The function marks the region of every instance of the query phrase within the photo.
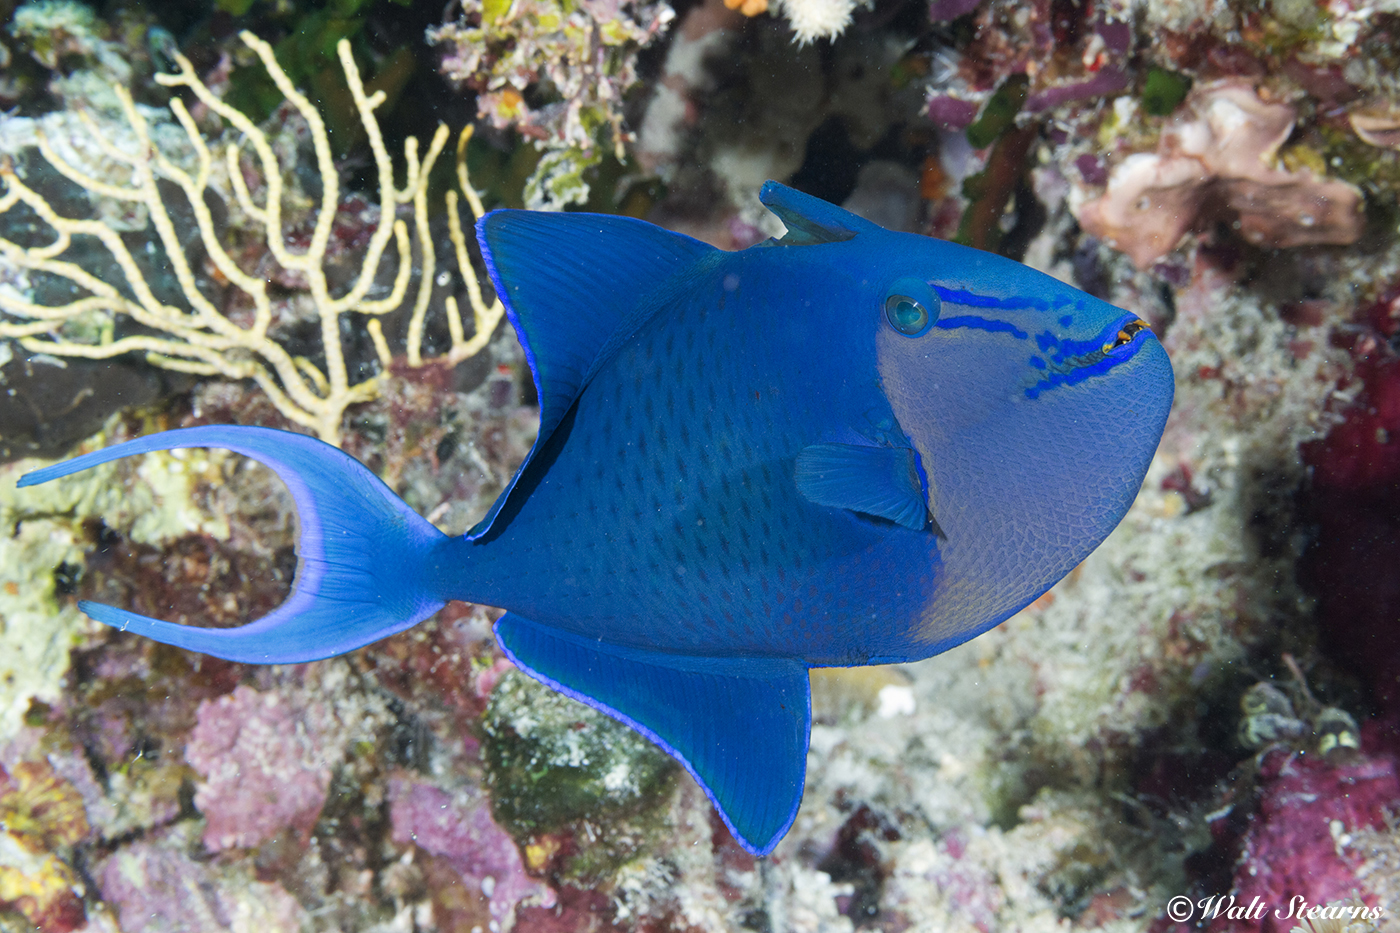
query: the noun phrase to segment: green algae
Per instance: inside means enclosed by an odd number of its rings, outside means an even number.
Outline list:
[[[1166,116],[1172,113],[1184,100],[1192,85],[1192,81],[1189,76],[1165,69],[1153,67],[1147,72],[1140,97],[1143,110],[1152,116]]]
[[[634,851],[631,841],[650,834],[677,768],[675,762],[637,733],[584,704],[564,696],[514,670],[496,686],[482,721],[484,735],[483,750],[495,819],[518,839],[547,834],[567,833],[587,820],[587,834],[614,838],[589,841],[567,873],[592,877]]]
[[[1015,74],[1007,78],[988,101],[978,119],[966,129],[966,137],[974,148],[981,149],[991,145],[1011,128],[1028,95],[1030,79],[1024,74]]]

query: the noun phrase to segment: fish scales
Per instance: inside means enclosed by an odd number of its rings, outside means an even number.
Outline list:
[[[502,531],[456,565],[469,574],[453,585],[487,603],[510,605],[531,620],[626,645],[701,654],[712,653],[720,635],[729,654],[802,655],[815,664],[863,663],[873,653],[896,654],[893,645],[874,644],[868,624],[880,618],[892,641],[901,641],[917,615],[917,603],[869,578],[889,573],[883,551],[901,551],[901,542],[889,542],[887,523],[810,503],[791,483],[791,462],[804,447],[830,438],[829,423],[893,426],[894,418],[874,378],[859,387],[845,385],[857,372],[874,370],[874,328],[869,328],[864,347],[852,346],[844,307],[818,304],[791,321],[772,320],[786,284],[771,268],[792,260],[770,250],[733,254],[666,304],[666,310],[620,347],[614,360],[594,378],[518,484],[523,494]],[[903,546],[918,551],[929,569],[937,563],[937,538],[906,530]],[[817,257],[802,273],[810,283],[841,277]],[[815,400],[835,400],[835,410],[813,411]],[[813,366],[810,360],[835,358],[842,351],[837,364]],[[528,594],[519,592],[523,575],[531,580]],[[571,531],[560,537],[561,518]]]
[[[352,457],[302,434],[225,425],[180,429],[137,439],[26,474],[24,487],[126,456],[183,446],[225,447],[264,462],[287,483],[299,515],[298,568],[293,592],[278,610],[236,629],[207,629],[167,623],[112,606],[80,602],[92,619],[180,647],[251,663],[296,663],[348,652],[416,624],[455,598],[505,607],[494,631],[504,652],[529,675],[614,717],[656,742],[694,776],[740,844],[759,856],[772,851],[790,827],[801,802],[811,722],[810,667],[919,660],[976,636],[1037,598],[1106,538],[1132,503],[1160,437],[1174,394],[1170,362],[1144,321],[1000,256],[885,229],[771,181],[759,197],[789,228],[785,237],[733,254],[625,217],[496,211],[477,224],[483,257],[524,348],[540,401],[541,430],[530,455],[480,523],[462,537],[443,536]]]

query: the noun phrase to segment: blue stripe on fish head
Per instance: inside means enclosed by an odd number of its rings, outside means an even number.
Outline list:
[[[1146,324],[1133,315],[1008,259],[940,241],[904,237],[873,247],[889,254],[901,249],[898,267],[870,311],[885,318],[877,338],[878,371],[896,417],[918,451],[928,486],[930,510],[943,533],[936,584],[924,609],[921,642],[942,651],[995,625],[1049,588],[1101,543],[1131,505],[1156,448],[1173,398],[1173,376],[1167,355]],[[925,283],[937,307],[927,328],[910,336],[886,310],[896,296],[910,293],[909,279]]]

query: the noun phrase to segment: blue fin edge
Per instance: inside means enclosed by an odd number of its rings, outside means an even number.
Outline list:
[[[475,226],[478,243],[487,272],[508,320],[515,332],[524,354],[536,395],[543,413],[545,388],[542,384],[538,358],[508,291],[505,286],[499,269],[486,237],[486,222],[494,211],[478,219]],[[464,537],[469,541],[475,541],[486,535],[493,526],[496,518],[537,453],[545,445],[554,426],[542,423],[532,444],[521,463],[483,517],[467,531]]]

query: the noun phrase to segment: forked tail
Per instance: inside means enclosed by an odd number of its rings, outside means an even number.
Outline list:
[[[78,607],[96,621],[168,644],[231,660],[252,663],[296,663],[340,655],[410,627],[440,609],[446,601],[432,581],[443,578],[434,565],[446,557],[448,538],[411,509],[376,476],[343,451],[308,436],[264,428],[217,425],[173,430],[119,444],[26,474],[17,482],[20,487],[35,485],[125,457],[159,450],[196,447],[226,448],[245,455],[271,468],[285,482],[295,501],[300,523],[297,570],[291,595],[277,610],[255,621],[233,629],[199,628],[165,622],[110,606],[84,601]]]

